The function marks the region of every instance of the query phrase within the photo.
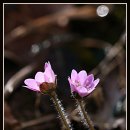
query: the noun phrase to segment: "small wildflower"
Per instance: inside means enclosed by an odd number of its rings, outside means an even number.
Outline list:
[[[71,91],[73,93],[77,93],[80,97],[84,97],[87,96],[92,92],[93,92],[99,82],[99,79],[94,80],[94,78],[93,74],[87,75],[87,72],[84,70],[83,70],[78,73],[77,72],[77,71],[73,69],[71,73],[71,79],[69,76],[68,80],[70,85]]]
[[[51,65],[49,61],[47,64],[46,62],[44,67],[45,71],[43,72],[37,72],[35,76],[35,79],[31,79],[31,78],[25,80],[24,83],[28,86],[23,86],[31,90],[39,92],[45,93],[55,90],[56,86],[56,76],[53,71],[51,67]]]
[[[55,104],[55,107],[59,114],[61,118],[60,118],[63,124],[66,128],[66,130],[72,130],[70,122],[64,111],[64,109],[60,101],[57,96],[56,92],[55,91],[57,83],[56,82],[56,76],[53,71],[51,67],[50,62],[46,63],[45,64],[44,69],[46,70],[43,72],[37,72],[35,76],[35,79],[27,79],[23,82],[28,86],[23,86],[31,90],[39,92],[46,94],[48,94],[51,98],[52,99],[54,104]]]

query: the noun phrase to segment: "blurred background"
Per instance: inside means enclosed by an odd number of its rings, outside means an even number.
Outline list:
[[[22,87],[26,78],[33,77],[37,71],[44,71],[43,67],[45,62],[50,61],[51,64],[54,71],[57,75],[57,83],[58,81],[57,93],[62,102],[65,109],[68,114],[73,126],[74,130],[87,130],[89,129],[82,125],[80,118],[78,114],[74,100],[71,96],[69,84],[67,79],[70,74],[72,69],[79,71],[84,69],[89,73],[93,73],[96,78],[100,77],[100,83],[94,92],[90,96],[85,99],[86,109],[94,123],[96,130],[126,130],[126,4],[108,4],[104,5],[98,4],[26,4],[4,4],[4,122],[5,130],[63,130],[62,124],[60,122],[56,111],[50,99],[47,95],[42,95]]]

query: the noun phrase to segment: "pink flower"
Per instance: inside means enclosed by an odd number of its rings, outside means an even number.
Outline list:
[[[78,73],[77,74],[76,70],[73,69],[71,73],[71,79],[69,76],[68,80],[71,88],[71,92],[75,92],[77,93],[82,97],[88,96],[96,87],[99,82],[99,79],[94,80],[94,78],[93,74],[87,75],[86,71],[84,70],[83,70]]]
[[[31,90],[41,92],[41,88],[43,93],[43,91],[46,91],[50,89],[53,89],[51,88],[57,85],[55,85],[56,77],[56,76],[53,71],[51,67],[50,62],[46,63],[45,64],[44,69],[46,70],[43,72],[37,72],[35,76],[35,79],[31,79],[31,78],[25,80],[24,83],[28,86],[23,86]]]

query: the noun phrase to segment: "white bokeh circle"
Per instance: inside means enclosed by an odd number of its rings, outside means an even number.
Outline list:
[[[101,5],[97,7],[97,15],[101,17],[105,17],[109,12],[109,8],[108,7],[104,5]]]

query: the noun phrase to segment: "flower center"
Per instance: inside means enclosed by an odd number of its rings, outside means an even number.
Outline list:
[[[76,79],[75,83],[77,87],[80,87],[81,85],[79,81],[77,80]]]

